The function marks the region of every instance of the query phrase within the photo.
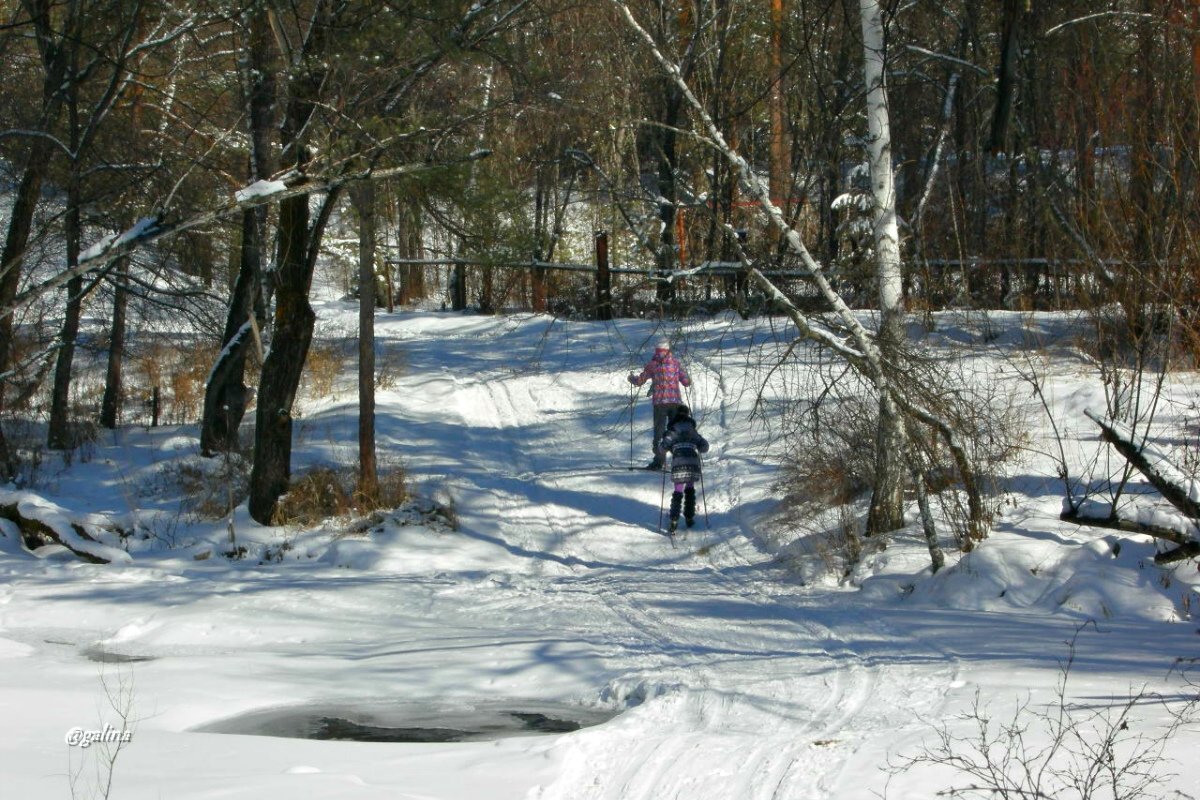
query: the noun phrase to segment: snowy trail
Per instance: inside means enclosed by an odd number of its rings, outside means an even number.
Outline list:
[[[722,444],[706,467],[707,510],[715,526],[697,528],[674,549],[653,530],[662,500],[662,477],[656,473],[589,471],[578,463],[598,446],[582,437],[578,426],[564,426],[543,436],[531,454],[523,432],[536,428],[545,413],[537,397],[563,390],[550,375],[520,376],[489,370],[455,377],[452,397],[465,430],[463,455],[504,453],[502,464],[474,471],[501,479],[476,488],[488,498],[461,516],[464,528],[483,527],[514,551],[545,554],[540,563],[569,567],[570,575],[550,569],[542,586],[525,585],[534,594],[552,595],[562,617],[622,647],[614,691],[645,699],[618,721],[573,735],[558,748],[566,763],[559,778],[534,796],[608,799],[826,797],[855,751],[847,731],[878,724],[873,707],[892,707],[887,724],[904,725],[930,708],[923,698],[910,708],[894,708],[897,695],[938,698],[957,673],[953,658],[924,674],[867,664],[827,625],[803,613],[800,592],[780,597],[779,590],[795,581],[748,540],[737,513],[741,485],[720,456],[730,429],[723,411],[712,431]],[[731,403],[724,381],[711,381],[707,401],[721,410]]]

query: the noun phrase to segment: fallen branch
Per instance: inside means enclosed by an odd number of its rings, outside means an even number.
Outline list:
[[[1191,520],[1200,520],[1200,505],[1193,493],[1195,481],[1189,478],[1162,453],[1149,445],[1138,446],[1132,440],[1132,435],[1120,431],[1116,425],[1107,423],[1089,411],[1084,413],[1101,428],[1102,438],[1109,443],[1158,490],[1168,502]]]
[[[1115,423],[1108,423],[1089,411],[1084,411],[1100,428],[1103,439],[1109,443],[1175,508],[1179,511],[1195,526],[1200,526],[1200,502],[1197,498],[1197,482],[1174,464],[1166,454],[1150,444],[1136,445],[1132,432]],[[1179,546],[1155,556],[1155,564],[1167,564],[1200,555],[1200,543],[1193,536],[1175,529],[1143,522],[1121,519],[1114,511],[1105,517],[1086,515],[1073,505],[1071,509],[1063,512],[1059,517],[1064,521],[1146,535],[1172,542]]]
[[[1077,524],[1114,530],[1130,533],[1148,535],[1152,537],[1169,541],[1182,546],[1193,545],[1200,545],[1188,535],[1177,530],[1161,526],[1125,519],[1115,516],[1104,517],[1087,515],[1076,511],[1064,511],[1060,516],[1061,520]]]
[[[1200,554],[1200,542],[1191,541],[1172,550],[1157,554],[1154,559],[1156,564],[1166,564],[1181,561],[1195,556]]]

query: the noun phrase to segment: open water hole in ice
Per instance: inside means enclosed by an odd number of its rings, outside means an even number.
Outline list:
[[[485,741],[514,737],[565,733],[600,724],[616,716],[618,712],[568,704],[525,700],[486,700],[451,704],[406,702],[323,703],[263,709],[208,723],[193,729],[199,732],[256,735],[306,739],[404,743]]]

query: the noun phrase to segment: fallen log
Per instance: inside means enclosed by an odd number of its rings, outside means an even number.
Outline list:
[[[101,543],[92,527],[71,519],[64,510],[33,494],[13,493],[0,502],[0,516],[16,525],[25,547],[31,551],[50,544],[60,545],[82,559],[91,563],[127,563],[132,560],[127,551]]]

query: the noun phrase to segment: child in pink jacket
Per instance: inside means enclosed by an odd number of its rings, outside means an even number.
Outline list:
[[[648,380],[652,381],[653,431],[652,449],[654,454],[653,460],[647,465],[647,469],[662,469],[664,461],[659,451],[659,445],[668,423],[682,402],[680,386],[688,387],[692,383],[682,363],[671,353],[669,341],[663,340],[657,344],[654,355],[639,375],[629,374],[628,379],[632,385],[641,386]]]

